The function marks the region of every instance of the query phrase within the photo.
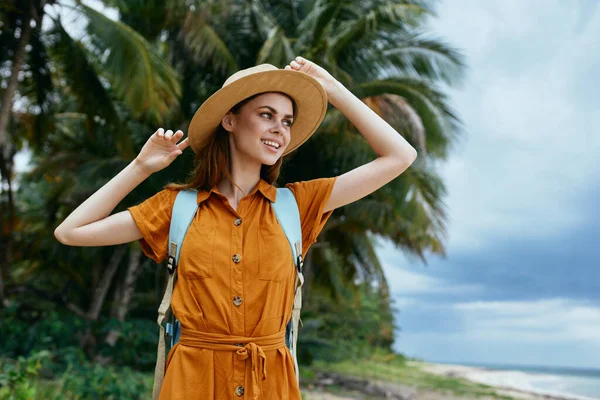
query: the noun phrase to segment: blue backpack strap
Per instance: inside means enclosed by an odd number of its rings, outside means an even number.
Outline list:
[[[197,190],[189,189],[191,190],[182,190],[178,193],[173,207],[170,225],[168,249],[169,257],[167,267],[169,274],[172,275],[176,272],[178,266],[181,249],[184,238],[198,207],[197,200]],[[166,323],[165,328],[167,334],[171,338],[170,343],[170,348],[179,341],[180,334],[179,323],[177,319],[173,318],[172,321]]]
[[[300,314],[302,303],[302,286],[304,282],[303,271],[302,244],[302,235],[300,215],[297,203],[292,191],[288,188],[277,188],[276,202],[271,203],[279,223],[282,227],[292,250],[293,258],[296,269],[297,280],[294,289],[294,300],[292,313],[292,317],[286,327],[285,342],[292,355],[297,380],[299,384],[299,372],[297,360],[297,342],[300,319]]]
[[[173,208],[170,225],[168,254],[169,254],[168,268],[169,274],[173,274],[177,267],[182,244],[189,226],[197,210],[197,190],[181,190],[177,195]]]
[[[272,203],[278,222],[282,227],[291,247],[295,265],[299,272],[302,273],[303,262],[302,257],[302,236],[300,216],[298,206],[295,198],[292,192],[289,188],[277,188],[277,192],[276,201]]]
[[[197,210],[197,190],[181,190],[177,195],[173,208],[171,217],[168,250],[168,265],[169,277],[164,295],[158,310],[159,339],[153,389],[152,399],[158,399],[164,377],[166,352],[168,352],[167,343],[172,347],[179,339],[179,324],[172,314],[170,307],[170,303],[177,274],[176,273],[182,243],[188,228]],[[165,340],[166,335],[170,340]],[[165,325],[163,328],[163,321]]]

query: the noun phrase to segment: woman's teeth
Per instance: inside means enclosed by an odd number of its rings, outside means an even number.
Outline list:
[[[261,140],[264,144],[268,145],[277,149],[281,146],[277,143],[271,141],[265,140]]]

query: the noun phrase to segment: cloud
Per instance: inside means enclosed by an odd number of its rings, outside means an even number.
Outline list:
[[[412,264],[388,243],[378,250],[399,308],[397,323],[400,328],[394,348],[406,354],[434,361],[600,367],[600,311],[598,307],[600,272],[593,267],[598,259],[600,171],[596,162],[600,149],[600,98],[597,93],[600,82],[600,53],[591,51],[600,35],[600,9],[594,1],[580,1],[576,6],[557,0],[479,2],[474,0],[439,2],[439,18],[432,21],[432,28],[442,39],[464,51],[469,69],[464,87],[449,89],[450,101],[465,123],[465,134],[447,162],[437,166],[450,192],[445,201],[449,209],[447,259],[430,257],[428,268]]]
[[[552,342],[572,343],[578,341],[585,341],[600,350],[600,309],[585,302],[561,298],[525,302],[521,301],[491,302],[478,301],[454,304],[453,308],[462,314],[466,330],[465,334],[476,340],[510,341],[517,340],[521,342],[529,341],[539,343],[546,343],[550,347]]]
[[[581,367],[600,367],[597,355],[600,350],[600,310],[592,304],[561,298],[552,298],[543,300],[514,302],[481,301],[450,303],[435,303],[422,300],[398,315],[400,329],[394,347],[399,352],[433,361],[549,365]]]
[[[470,295],[476,295],[483,290],[482,286],[477,284],[469,284],[453,283],[444,279],[409,270],[388,265],[383,265],[385,273],[391,291],[394,295],[403,296],[411,294],[426,294],[430,295],[441,294],[451,295],[453,294]]]
[[[596,88],[600,86],[600,78],[596,72],[600,63],[600,52],[589,52],[600,33],[600,8],[587,3],[577,7],[558,1],[534,1],[480,2],[466,0],[442,2],[438,11],[440,18],[432,21],[432,28],[443,38],[466,53],[469,72],[466,87],[450,91],[451,102],[466,123],[465,139],[449,161],[440,170],[449,190],[447,204],[452,213],[449,223],[449,250],[489,250],[498,237],[547,238],[559,236],[585,223],[589,210],[573,207],[573,203],[586,194],[591,185],[599,186],[600,170],[596,167],[600,141],[600,109]]]

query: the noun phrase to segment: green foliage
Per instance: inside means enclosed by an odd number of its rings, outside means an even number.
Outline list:
[[[44,363],[48,361],[50,354],[48,351],[40,351],[27,358],[23,357],[19,357],[16,361],[0,357],[0,400],[29,400],[37,397],[38,391],[32,381],[39,373]]]
[[[56,373],[62,371],[69,365],[77,365],[87,362],[87,357],[79,346],[79,340],[88,328],[92,329],[92,333],[100,339],[114,329],[121,332],[118,340],[114,347],[104,342],[99,343],[97,353],[104,358],[108,358],[115,364],[134,368],[144,371],[149,371],[153,369],[156,359],[157,327],[155,321],[144,319],[132,319],[122,322],[112,319],[102,319],[93,323],[84,319],[65,312],[49,311],[41,313],[34,311],[25,311],[14,306],[0,310],[0,318],[3,322],[3,333],[0,337],[0,356],[13,358],[27,356],[43,350],[50,351],[52,363],[47,366]]]
[[[314,360],[322,360],[332,362],[358,358],[369,357],[380,351],[391,352],[394,336],[394,328],[393,311],[385,294],[370,284],[361,284],[356,296],[352,294],[348,294],[346,299],[334,300],[321,292],[317,292],[312,295],[310,304],[303,310],[302,317],[303,325],[300,330],[298,341],[298,360],[304,365],[309,365]]]
[[[112,329],[116,329],[121,332],[118,340],[114,347],[104,344],[99,347],[98,354],[104,357],[110,358],[114,364],[129,366],[141,371],[153,371],[156,360],[156,346],[158,339],[158,327],[155,321],[147,319],[132,319],[122,322],[113,319],[106,322],[101,328],[101,335],[106,334]]]
[[[33,354],[29,357],[20,357],[16,360],[6,359],[0,359],[0,400],[30,400],[42,398],[46,400],[89,400],[102,399],[127,400],[146,399],[150,397],[153,379],[153,374],[134,372],[131,368],[110,366],[106,367],[88,362],[79,362],[69,363],[65,371],[56,376],[42,377],[41,370],[50,364],[50,352],[42,351]]]
[[[68,353],[72,350],[64,350],[78,346],[77,338],[87,325],[82,319],[67,313],[60,313],[52,311],[25,310],[14,305],[0,310],[0,318],[3,322],[3,333],[0,337],[0,355],[8,357],[27,356],[38,351],[45,350],[51,351],[55,357],[63,352]]]
[[[95,364],[88,363],[68,368],[62,376],[55,391],[47,394],[48,400],[71,399],[83,400],[88,399],[126,400],[145,399],[150,398],[153,379],[151,374],[137,372],[127,367],[117,367],[111,366],[105,367]]]

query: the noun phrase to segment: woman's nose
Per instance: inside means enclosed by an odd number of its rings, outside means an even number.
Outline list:
[[[283,121],[278,121],[277,123],[276,121],[271,129],[272,133],[283,134],[284,124],[283,126]]]

